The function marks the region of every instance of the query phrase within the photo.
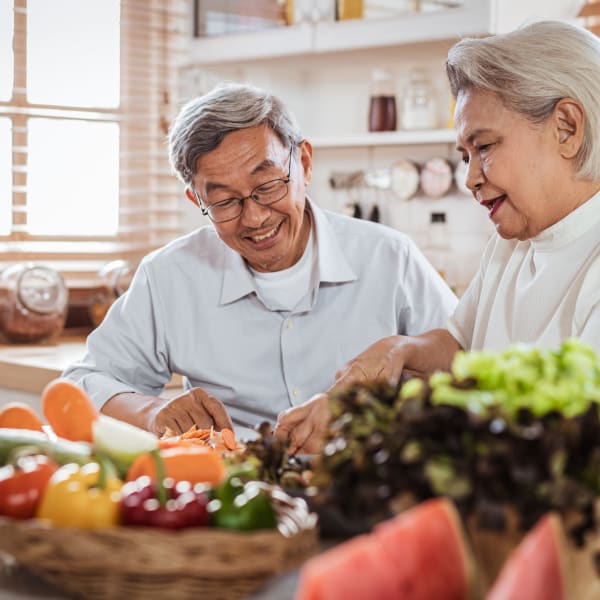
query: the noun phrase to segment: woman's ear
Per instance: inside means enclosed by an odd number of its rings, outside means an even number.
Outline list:
[[[583,108],[580,103],[572,98],[563,98],[557,102],[554,111],[554,119],[558,143],[561,156],[566,159],[572,159],[576,157],[583,142],[585,119]]]
[[[189,201],[190,201],[196,206],[200,209],[200,204],[199,199],[196,194],[192,191],[190,187],[186,187],[185,192],[185,194]]]
[[[300,161],[303,168],[304,182],[307,187],[311,180],[312,176],[312,160],[313,150],[312,146],[308,140],[304,139],[299,144]]]

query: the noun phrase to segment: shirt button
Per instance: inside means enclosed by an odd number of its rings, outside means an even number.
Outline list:
[[[294,397],[296,397],[300,396],[301,392],[299,389],[294,389],[293,392],[292,391]]]
[[[292,320],[290,319],[289,318],[286,322],[286,327],[287,329],[291,329],[293,326]]]

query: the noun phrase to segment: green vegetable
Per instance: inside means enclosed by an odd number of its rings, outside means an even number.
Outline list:
[[[244,484],[238,475],[232,475],[214,491],[214,499],[208,504],[208,509],[211,514],[211,521],[214,526],[242,531],[247,531],[259,529],[274,529],[277,525],[277,520],[275,512],[272,506],[269,494],[260,482],[251,481]]]
[[[23,446],[27,446],[36,449],[50,457],[58,464],[65,464],[70,462],[82,465],[89,462],[91,454],[91,445],[84,442],[76,442],[60,439],[51,441],[45,433],[20,429],[4,428],[0,428],[0,465],[5,465],[10,455],[15,449]]]
[[[476,414],[486,414],[493,410],[513,419],[520,409],[528,409],[537,417],[556,411],[567,417],[572,417],[585,413],[591,405],[600,403],[600,362],[592,349],[575,339],[569,339],[557,350],[543,350],[518,344],[500,353],[485,351],[458,352],[453,362],[451,373],[437,373],[430,378],[432,403],[458,406]],[[402,393],[403,398],[414,396],[416,390],[406,389]]]

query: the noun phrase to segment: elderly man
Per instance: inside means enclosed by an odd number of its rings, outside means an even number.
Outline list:
[[[414,335],[445,324],[457,301],[454,295],[407,237],[389,228],[321,210],[305,193],[312,176],[312,148],[281,101],[267,92],[247,85],[227,84],[189,102],[181,111],[170,132],[170,156],[172,165],[186,186],[186,196],[213,222],[150,254],[141,262],[128,292],[114,304],[101,326],[89,336],[86,356],[64,374],[85,388],[103,412],[160,434],[168,427],[178,433],[195,424],[202,426],[254,425],[264,419],[274,422],[280,412],[305,403],[311,396],[334,385],[336,370],[378,339],[395,334]],[[184,375],[185,391],[172,399],[159,397],[174,372]]]

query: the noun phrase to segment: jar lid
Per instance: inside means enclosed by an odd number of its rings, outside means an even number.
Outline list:
[[[44,266],[31,266],[26,268],[21,272],[17,281],[17,295],[19,300],[27,309],[40,314],[48,314],[62,311],[66,307],[68,299],[68,292],[64,281],[58,272]]]
[[[439,198],[448,192],[453,182],[453,171],[449,162],[443,158],[432,158],[427,161],[423,167],[420,176],[420,183],[424,194],[431,198]]]
[[[391,189],[400,199],[407,200],[413,197],[417,192],[419,184],[419,171],[417,165],[411,161],[402,159],[392,165],[391,174]]]

